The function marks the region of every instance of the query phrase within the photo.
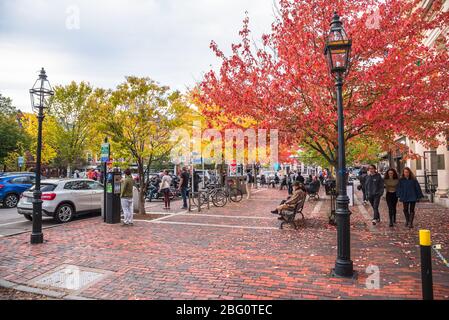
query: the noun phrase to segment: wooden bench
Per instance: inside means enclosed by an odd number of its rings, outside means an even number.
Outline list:
[[[283,220],[280,226],[281,230],[285,224],[289,224],[293,226],[297,231],[298,227],[295,221],[297,215],[299,214],[301,215],[303,220],[305,219],[304,215],[302,211],[303,211],[305,201],[300,201],[295,207],[292,211],[287,209],[283,210],[280,212],[281,220]]]

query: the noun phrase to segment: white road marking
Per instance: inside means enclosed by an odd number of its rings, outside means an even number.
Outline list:
[[[30,222],[27,220],[28,221],[22,220],[24,221],[9,222],[11,223],[0,224],[0,227],[10,225],[24,223]]]
[[[172,215],[176,213],[174,213],[162,212],[146,211],[146,214],[162,215]],[[136,212],[135,215],[137,214]]]
[[[245,229],[264,230],[279,230],[279,228],[271,227],[260,227],[246,226],[230,225],[210,224],[195,223],[181,222],[160,221],[153,220],[151,221],[147,221],[149,222],[159,224],[163,224],[184,225],[196,226],[215,227],[230,228],[241,229]]]
[[[163,220],[168,218],[173,217],[184,214],[185,214],[189,211],[184,211],[182,212],[173,214],[162,217],[157,219],[151,220],[148,221],[149,222],[155,222]],[[148,222],[146,221],[148,220],[135,220],[138,221],[143,221]]]
[[[256,219],[269,220],[273,220],[273,218],[271,217],[250,216],[236,216],[220,215],[216,215],[210,214],[212,215],[204,214],[200,214],[202,213],[196,214],[191,214],[185,213],[187,214],[182,214],[182,216],[187,216],[206,217],[212,217],[227,218],[246,219]]]

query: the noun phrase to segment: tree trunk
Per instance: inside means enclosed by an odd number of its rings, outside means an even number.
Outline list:
[[[70,178],[71,169],[71,165],[69,163],[67,166],[67,178]]]
[[[139,187],[138,189],[139,193],[139,214],[144,215],[146,214],[145,207],[145,178],[144,174],[143,161],[139,159],[138,162]]]

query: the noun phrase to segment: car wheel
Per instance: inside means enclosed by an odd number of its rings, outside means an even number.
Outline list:
[[[17,205],[19,201],[19,196],[15,194],[10,194],[6,196],[3,203],[6,208],[15,208]]]
[[[33,220],[31,215],[24,214],[24,216],[28,221],[32,221]]]
[[[62,204],[57,208],[55,212],[54,219],[57,223],[65,223],[70,222],[73,218],[75,211],[72,205],[68,204]]]

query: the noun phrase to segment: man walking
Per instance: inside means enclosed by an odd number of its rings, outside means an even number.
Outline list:
[[[375,225],[380,222],[380,217],[379,208],[380,200],[384,192],[384,181],[381,175],[377,171],[376,166],[370,164],[369,169],[369,173],[366,178],[365,187],[366,195],[372,207],[373,207],[374,215],[372,222],[374,226]]]
[[[133,226],[133,187],[134,181],[131,175],[131,169],[126,169],[125,172],[125,177],[122,181],[121,190],[121,203],[124,215],[124,221],[123,226]]]
[[[187,167],[183,167],[182,170],[180,177],[179,190],[180,190],[183,201],[183,207],[180,209],[188,209],[187,199],[188,197],[188,188],[190,176],[188,172]]]
[[[251,191],[253,186],[254,180],[254,178],[251,172],[251,170],[247,170],[246,183],[247,200],[249,200],[251,196]]]

